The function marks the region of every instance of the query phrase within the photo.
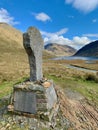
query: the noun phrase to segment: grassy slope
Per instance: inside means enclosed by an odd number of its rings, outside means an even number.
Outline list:
[[[9,93],[12,89],[13,84],[14,84],[19,81],[20,81],[26,77],[30,76],[29,75],[29,69],[28,58],[26,53],[22,44],[22,33],[11,27],[5,24],[1,25],[0,23],[0,97]],[[47,51],[44,51],[44,59],[49,58],[54,56],[50,53],[47,53]],[[17,36],[18,38],[14,37]],[[2,33],[3,31],[3,35]]]
[[[0,40],[1,41],[2,41],[2,45],[0,41],[0,97],[7,94],[8,93],[9,93],[12,88],[13,84],[24,78],[29,76],[29,69],[28,58],[26,53],[23,47],[19,46],[18,44],[14,42],[15,43],[14,45],[12,40],[9,44],[9,42],[5,40],[4,42],[4,40]],[[46,59],[46,57],[51,58],[49,57],[53,57],[53,55],[51,55],[45,51],[44,54],[44,59]]]
[[[13,38],[9,40],[5,37],[0,37],[0,97],[1,97],[9,93],[12,89],[13,84],[17,82],[22,81],[24,78],[29,76],[29,70],[28,59],[24,49],[22,45],[22,40],[18,40],[18,41],[14,39]],[[49,58],[54,56],[50,53],[47,53],[47,51],[44,51],[43,59],[44,59],[43,67],[43,71],[46,78],[47,77],[54,79],[54,81],[58,84],[63,88],[69,88],[73,90],[77,91],[81,93],[87,98],[95,102],[98,102],[98,91],[97,86],[98,84],[90,81],[85,81],[85,73],[83,72],[80,73],[80,72],[74,70],[74,71],[65,67],[65,64],[69,62],[69,61],[56,61],[46,60]],[[71,63],[69,64],[83,63],[84,65],[83,61],[70,61]],[[13,36],[13,30],[11,34],[11,29],[10,31],[12,38]],[[22,37],[22,34],[21,35]]]
[[[44,74],[51,79],[53,79],[58,85],[64,89],[64,91],[69,88],[70,89],[74,91],[76,91],[80,93],[94,105],[97,105],[98,108],[98,83],[95,83],[92,79],[92,81],[90,80],[87,81],[86,78],[88,75],[92,75],[92,77],[96,76],[91,73],[91,74],[76,70],[72,69],[70,69],[66,68],[65,62],[64,64],[59,62],[59,63],[56,61],[50,61],[50,64],[49,62],[45,62],[44,65]],[[75,60],[74,62],[76,62]],[[98,78],[97,81],[98,82]]]
[[[29,67],[27,63],[27,56],[24,49],[22,45],[22,33],[19,31],[13,28],[6,24],[0,24],[0,98],[3,95],[5,95],[10,92],[11,89],[14,83],[18,81],[19,79],[24,77],[27,76],[29,69],[28,69]]]

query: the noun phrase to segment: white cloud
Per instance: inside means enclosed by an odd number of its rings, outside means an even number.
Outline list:
[[[32,15],[34,15],[36,19],[43,22],[47,21],[51,21],[51,19],[46,13],[42,12],[40,13],[32,13]]]
[[[73,43],[73,46],[77,47],[75,48],[80,48],[85,45],[91,42],[91,41],[88,37],[84,36],[82,37],[77,36],[73,37],[73,41],[72,39]]]
[[[54,37],[56,34],[58,36],[64,34],[68,31],[68,28],[64,28],[60,30],[59,31],[54,33],[50,33],[43,31],[41,31],[41,34],[48,37]]]
[[[45,38],[44,40],[46,44],[49,43],[57,43],[63,45],[67,45],[72,46],[73,44],[71,40],[67,38],[65,38],[62,36],[55,35],[49,38]]]
[[[82,37],[76,36],[74,37],[73,38],[73,42],[79,45],[84,45],[90,42],[90,40],[86,37]]]
[[[44,32],[46,31],[41,31],[41,33],[44,37],[44,40],[45,44],[50,43],[56,43],[61,44],[65,44],[66,40],[68,42],[72,42],[66,38],[63,37],[63,33],[64,35],[68,30],[68,28],[64,28],[56,32],[52,33]]]
[[[88,13],[92,11],[98,7],[98,0],[66,0],[64,1],[68,4],[72,4],[74,8],[75,7],[77,9],[86,13]]]
[[[98,38],[98,33],[96,34],[85,34],[82,36],[90,37],[94,37]]]
[[[93,19],[92,22],[95,23],[97,22],[97,19]]]
[[[2,8],[0,10],[0,22],[9,23],[7,24],[14,25],[18,24],[20,23],[16,21],[15,22],[14,17],[10,16],[9,12],[6,10],[6,9]]]
[[[59,31],[55,33],[58,35],[61,35],[66,33],[68,30],[68,28],[64,28]]]
[[[78,49],[87,44],[91,42],[91,40],[87,37],[86,36],[80,37],[77,36],[73,37],[73,39],[66,38],[62,35],[66,33],[68,29],[67,28],[63,28],[65,29],[61,29],[60,31],[54,33],[50,33],[43,31],[41,31],[42,36],[43,34],[45,44],[52,43],[57,43],[63,45],[68,45],[73,47],[77,49]]]

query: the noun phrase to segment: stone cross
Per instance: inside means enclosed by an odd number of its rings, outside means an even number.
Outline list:
[[[39,31],[39,30],[34,27],[29,27],[26,33],[23,34],[23,44],[26,51],[28,55],[29,62],[30,68],[30,81],[34,81],[41,80],[43,78],[42,69],[42,58],[43,44],[43,40]]]

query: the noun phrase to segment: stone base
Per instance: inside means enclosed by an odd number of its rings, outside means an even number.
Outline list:
[[[55,91],[53,82],[51,81],[47,81],[40,83],[28,82],[24,82],[20,84],[14,86],[13,97],[12,96],[12,101],[11,105],[8,106],[9,110],[10,111],[14,111],[14,112],[23,114],[28,115],[42,115],[46,116],[51,115],[52,109],[56,109],[55,108],[57,104],[57,96]]]

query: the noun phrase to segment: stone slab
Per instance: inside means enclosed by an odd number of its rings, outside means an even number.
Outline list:
[[[37,109],[36,106],[36,94],[31,92],[23,91],[15,91],[14,96],[14,105],[15,111],[25,112],[35,114]]]
[[[54,107],[57,102],[57,98],[56,91],[55,92],[53,81],[50,81],[50,80],[45,83],[46,82],[42,82],[42,84],[39,84],[41,85],[35,83],[35,84],[32,82],[25,82],[21,84],[15,85],[14,88],[14,97],[13,95],[14,99],[13,99],[14,101],[14,110],[19,112],[26,113],[37,114],[39,112],[43,112],[43,113],[47,111],[48,112]],[[46,83],[48,83],[48,87],[45,87]],[[50,87],[49,85],[50,83]]]
[[[54,84],[52,83],[51,82],[51,86],[46,89],[46,93],[45,93],[47,100],[47,107],[48,109],[52,109],[53,107],[57,102],[57,96],[56,92],[54,88]]]

